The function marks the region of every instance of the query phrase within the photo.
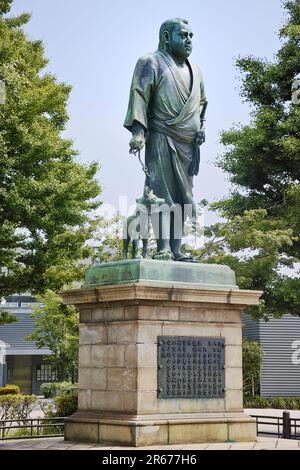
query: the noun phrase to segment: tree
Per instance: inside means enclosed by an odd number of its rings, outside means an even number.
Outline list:
[[[72,141],[61,137],[61,133],[65,128],[68,118],[66,107],[71,88],[64,83],[59,83],[53,74],[43,72],[47,63],[42,42],[29,40],[21,27],[29,21],[30,15],[26,13],[17,17],[7,17],[13,0],[0,0],[0,79],[5,85],[6,99],[4,104],[0,104],[0,267],[8,268],[7,274],[0,273],[0,297],[16,292],[23,292],[28,290],[33,293],[45,292],[49,288],[56,290],[82,275],[82,270],[77,261],[88,256],[90,252],[85,243],[91,237],[95,222],[87,215],[100,204],[96,199],[100,192],[100,187],[95,178],[97,167],[95,163],[86,166],[76,161],[77,152],[72,147]]]
[[[17,321],[17,320],[16,316],[7,312],[2,311],[1,313],[0,311],[0,325],[4,324],[13,323]]]
[[[260,383],[261,371],[263,356],[263,352],[261,347],[258,342],[246,339],[243,339],[242,349],[243,359],[243,386],[244,398],[254,397],[260,394]]]
[[[28,335],[27,340],[35,342],[38,348],[48,348],[52,351],[52,355],[48,359],[56,368],[59,381],[72,380],[74,370],[78,364],[79,330],[79,316],[78,312],[74,306],[67,306],[62,303],[61,297],[48,289],[45,294],[36,298],[45,306],[35,307],[32,317],[35,321],[35,330],[32,334]]]
[[[249,211],[264,210],[264,225],[276,235],[277,230],[292,231],[286,241],[277,246],[277,256],[266,271],[262,264],[257,271],[251,274],[252,280],[248,286],[264,289],[265,313],[279,315],[285,313],[300,314],[300,279],[281,274],[279,269],[285,266],[293,267],[295,261],[300,261],[300,213],[299,209],[300,197],[300,106],[292,97],[292,84],[300,73],[300,0],[283,1],[287,15],[287,21],[278,34],[282,42],[282,46],[277,53],[273,62],[252,57],[238,58],[237,65],[242,74],[241,96],[252,106],[252,122],[248,125],[240,125],[222,133],[221,140],[227,149],[218,162],[219,167],[229,174],[233,189],[229,197],[213,206],[219,210],[222,216],[231,221],[237,216],[241,217]],[[267,247],[258,245],[255,262],[267,259],[269,255]]]

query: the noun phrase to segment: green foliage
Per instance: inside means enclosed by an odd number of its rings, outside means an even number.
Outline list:
[[[41,391],[45,398],[52,398],[62,394],[73,394],[77,392],[78,386],[74,384],[67,382],[55,382],[51,383],[45,383],[41,385]]]
[[[28,421],[33,410],[34,404],[36,403],[37,399],[35,395],[6,395],[4,396],[0,396],[0,420],[12,420],[19,425],[24,425],[28,424]],[[1,431],[6,435],[10,433],[10,427],[8,426],[5,431]]]
[[[78,396],[75,392],[75,394],[63,394],[58,396],[54,399],[56,407],[56,411],[55,415],[60,417],[64,417],[69,416],[76,412],[78,408]]]
[[[263,355],[262,349],[259,343],[255,341],[252,341],[247,339],[243,339],[242,349],[243,361],[243,388],[244,398],[253,397],[259,394],[260,388],[260,380],[261,370]]]
[[[122,251],[123,241],[122,236],[123,230],[123,226],[124,218],[118,214],[110,219],[101,218],[98,223],[97,230],[95,233],[94,238],[99,244],[99,250],[95,253],[95,257],[100,258],[101,262],[105,262],[118,261],[122,259]]]
[[[1,311],[0,312],[0,325],[3,324],[13,323],[17,321],[17,319],[15,315],[7,312]]]
[[[38,348],[48,348],[52,351],[52,355],[47,358],[57,370],[59,380],[71,380],[73,375],[74,370],[77,366],[78,362],[79,328],[79,317],[78,312],[75,307],[64,305],[60,296],[49,290],[42,296],[36,298],[45,305],[43,307],[37,306],[31,316],[35,321],[35,331],[27,337],[27,340],[35,342]]]
[[[35,395],[22,395],[18,394],[16,395],[5,395],[0,397],[0,420],[13,420],[20,421],[28,419],[33,408],[33,404],[35,403],[37,399]]]
[[[51,397],[55,396],[56,390],[56,382],[51,382],[53,383],[45,383],[41,384],[40,388],[41,392],[44,396],[44,398],[53,398]]]
[[[73,148],[72,141],[61,137],[61,133],[65,128],[68,118],[66,107],[71,88],[64,83],[59,83],[53,74],[44,71],[47,62],[42,41],[29,41],[21,26],[30,20],[28,13],[12,19],[2,15],[9,11],[11,2],[3,0],[0,3],[0,79],[4,82],[6,90],[6,102],[0,105],[0,266],[8,267],[8,275],[0,274],[0,296],[29,290],[33,293],[43,293],[49,288],[58,290],[65,284],[81,278],[84,268],[78,265],[78,260],[83,259],[90,255],[90,249],[85,246],[97,223],[89,217],[88,213],[100,204],[95,198],[99,195],[100,188],[95,178],[97,170],[97,164],[85,165],[76,162],[77,153]]]
[[[300,410],[300,397],[274,397],[266,398],[258,396],[252,397],[246,397],[244,400],[244,408],[270,408],[286,410]]]
[[[11,5],[13,1],[14,0],[0,0],[0,14],[4,14],[10,11]]]
[[[212,205],[212,209],[217,210],[225,222],[216,224],[206,229],[208,240],[204,248],[196,253],[200,261],[223,263],[235,269],[240,287],[264,290],[260,308],[253,308],[248,311],[257,316],[280,316],[287,313],[300,315],[300,281],[299,276],[293,279],[283,274],[282,268],[293,268],[295,262],[300,260],[300,186],[300,105],[292,103],[292,84],[300,72],[300,0],[283,1],[287,14],[287,21],[278,34],[282,41],[282,46],[277,53],[273,62],[252,57],[238,58],[237,65],[241,73],[241,95],[252,107],[252,121],[247,125],[239,125],[221,134],[221,141],[225,147],[225,153],[219,158],[218,166],[229,175],[233,188],[228,198]]]
[[[9,385],[7,384],[6,386],[0,387],[0,396],[7,395],[16,395],[20,394],[20,387],[16,385]]]

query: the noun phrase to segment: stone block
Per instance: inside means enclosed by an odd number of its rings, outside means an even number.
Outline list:
[[[143,391],[157,391],[157,371],[156,367],[144,367],[140,366],[138,370],[138,390]]]
[[[79,348],[79,366],[82,367],[90,367],[91,365],[91,346],[87,345],[81,345]]]
[[[100,442],[104,443],[113,444],[134,445],[134,437],[130,426],[126,425],[100,424],[99,431],[99,438]]]
[[[115,343],[119,344],[126,343],[132,343],[137,342],[137,322],[127,322],[116,322],[108,326],[108,343]]]
[[[114,390],[119,391],[133,391],[137,390],[137,368],[131,368],[125,367],[121,368],[115,367],[117,368],[107,368],[107,389],[114,391]]]
[[[243,326],[239,325],[234,326],[233,324],[228,324],[230,325],[224,325],[222,329],[221,330],[221,337],[224,337],[226,346],[233,345],[241,346],[242,342],[242,327]]]
[[[92,311],[90,310],[80,310],[80,323],[90,322],[92,318]]]
[[[135,391],[124,391],[122,397],[123,401],[122,402],[123,412],[129,414],[137,414],[137,407],[138,399],[137,392]]]
[[[211,309],[205,309],[205,321],[209,322],[214,321],[220,323],[235,323],[240,324],[241,322],[240,315],[240,311],[239,309],[233,310],[220,306],[220,308],[216,309],[217,308]]]
[[[126,306],[124,309],[124,319],[127,320],[137,320],[138,318],[138,314],[139,306],[137,305],[133,305],[135,306]]]
[[[150,305],[151,306],[140,305],[138,309],[138,316],[139,320],[159,321],[168,320],[169,318],[169,313],[168,308],[164,308],[160,306]]]
[[[179,316],[180,322],[205,322],[205,309],[204,309],[197,307],[189,307],[191,308],[185,307],[180,307],[179,312]]]
[[[90,388],[93,390],[106,390],[107,388],[107,369],[105,368],[99,368],[95,367],[91,369],[92,373],[91,374]]]
[[[103,308],[98,308],[92,311],[92,321],[117,321],[124,320],[125,315],[124,308],[125,307],[117,307],[109,308],[101,307]]]
[[[221,337],[221,327],[216,324],[206,324],[195,322],[180,322],[176,323],[170,322],[163,322],[163,336],[184,336],[207,337],[212,337],[217,338]]]
[[[122,412],[124,408],[123,403],[123,397],[121,391],[94,391],[93,389],[91,396],[91,410],[112,411],[118,411]]]
[[[138,365],[138,345],[136,344],[132,344],[128,345],[125,345],[124,348],[124,362],[127,368],[128,367],[137,367]]]
[[[143,343],[145,344],[139,344],[137,345],[138,353],[138,367],[153,367],[157,368],[157,344]]]
[[[101,324],[97,325],[91,324],[82,324],[81,323],[79,332],[80,334],[80,345],[81,345],[103,344],[107,343],[107,330],[106,326]]]
[[[184,413],[201,412],[205,413],[210,412],[221,412],[225,411],[225,399],[179,399],[179,411]]]
[[[226,388],[225,401],[226,407],[226,411],[237,411],[241,412],[243,409],[243,391],[241,390],[227,390]]]
[[[151,391],[150,392],[144,391],[138,391],[137,412],[142,414],[149,413],[157,413],[158,411],[158,407],[157,392]]]
[[[237,390],[241,390],[243,386],[243,382],[242,367],[238,368],[226,367],[225,372],[225,386],[226,390],[233,390],[233,389]]]
[[[181,400],[179,399],[157,399],[157,402],[158,412],[163,414],[166,413],[179,413],[180,411]]]
[[[83,410],[87,410],[91,409],[91,401],[92,393],[90,389],[79,389],[78,392],[78,409]]]
[[[91,379],[93,371],[93,368],[83,367],[82,366],[79,370],[79,378],[78,376],[79,389],[91,389]]]
[[[159,321],[160,322],[146,321],[139,321],[138,324],[138,343],[155,344],[157,344],[157,338],[162,335],[162,331],[163,322]]]
[[[229,440],[233,441],[242,442],[254,442],[257,440],[256,431],[256,424],[254,419],[250,422],[242,422],[232,423],[234,422],[229,423]]]
[[[65,425],[65,441],[86,442],[99,442],[99,427],[98,423],[93,423],[73,422],[66,420]]]
[[[240,345],[238,346],[226,345],[225,350],[225,363],[226,367],[242,367],[242,349]]]
[[[108,345],[95,345],[91,346],[91,362],[93,367],[99,367],[97,368],[106,367],[120,367],[124,366],[125,345],[110,344]]]
[[[157,425],[155,426],[137,426],[135,430],[135,445],[139,447],[141,446],[164,445],[168,444],[168,425]]]
[[[211,423],[205,422],[207,423],[183,424],[175,424],[169,425],[169,444],[191,443],[200,442],[225,442],[228,438],[228,427],[227,423]]]

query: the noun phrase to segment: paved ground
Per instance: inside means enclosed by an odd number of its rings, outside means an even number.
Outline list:
[[[300,440],[293,440],[277,439],[260,437],[257,442],[231,443],[192,444],[187,444],[164,446],[157,447],[157,446],[141,448],[137,448],[109,446],[103,446],[99,444],[87,443],[66,442],[61,438],[20,440],[8,441],[0,441],[0,450],[75,450],[133,450],[166,450],[170,451],[175,450],[300,450]]]

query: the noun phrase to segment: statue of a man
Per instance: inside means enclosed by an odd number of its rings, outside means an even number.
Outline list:
[[[203,125],[205,109],[207,104],[202,76],[198,68],[189,62],[188,58],[192,51],[192,31],[187,20],[176,18],[165,21],[160,28],[159,47],[156,52],[144,56],[138,60],[133,77],[127,114],[124,125],[132,134],[130,145],[131,150],[136,151],[140,150],[145,146],[145,163],[148,170],[145,185],[159,198],[163,198],[170,210],[168,231],[163,226],[157,234],[157,259],[173,259],[179,261],[191,261],[190,257],[181,252],[184,221],[187,213],[195,217],[197,210],[193,197],[193,176],[197,174],[199,169],[200,152],[199,147],[205,140]]]

